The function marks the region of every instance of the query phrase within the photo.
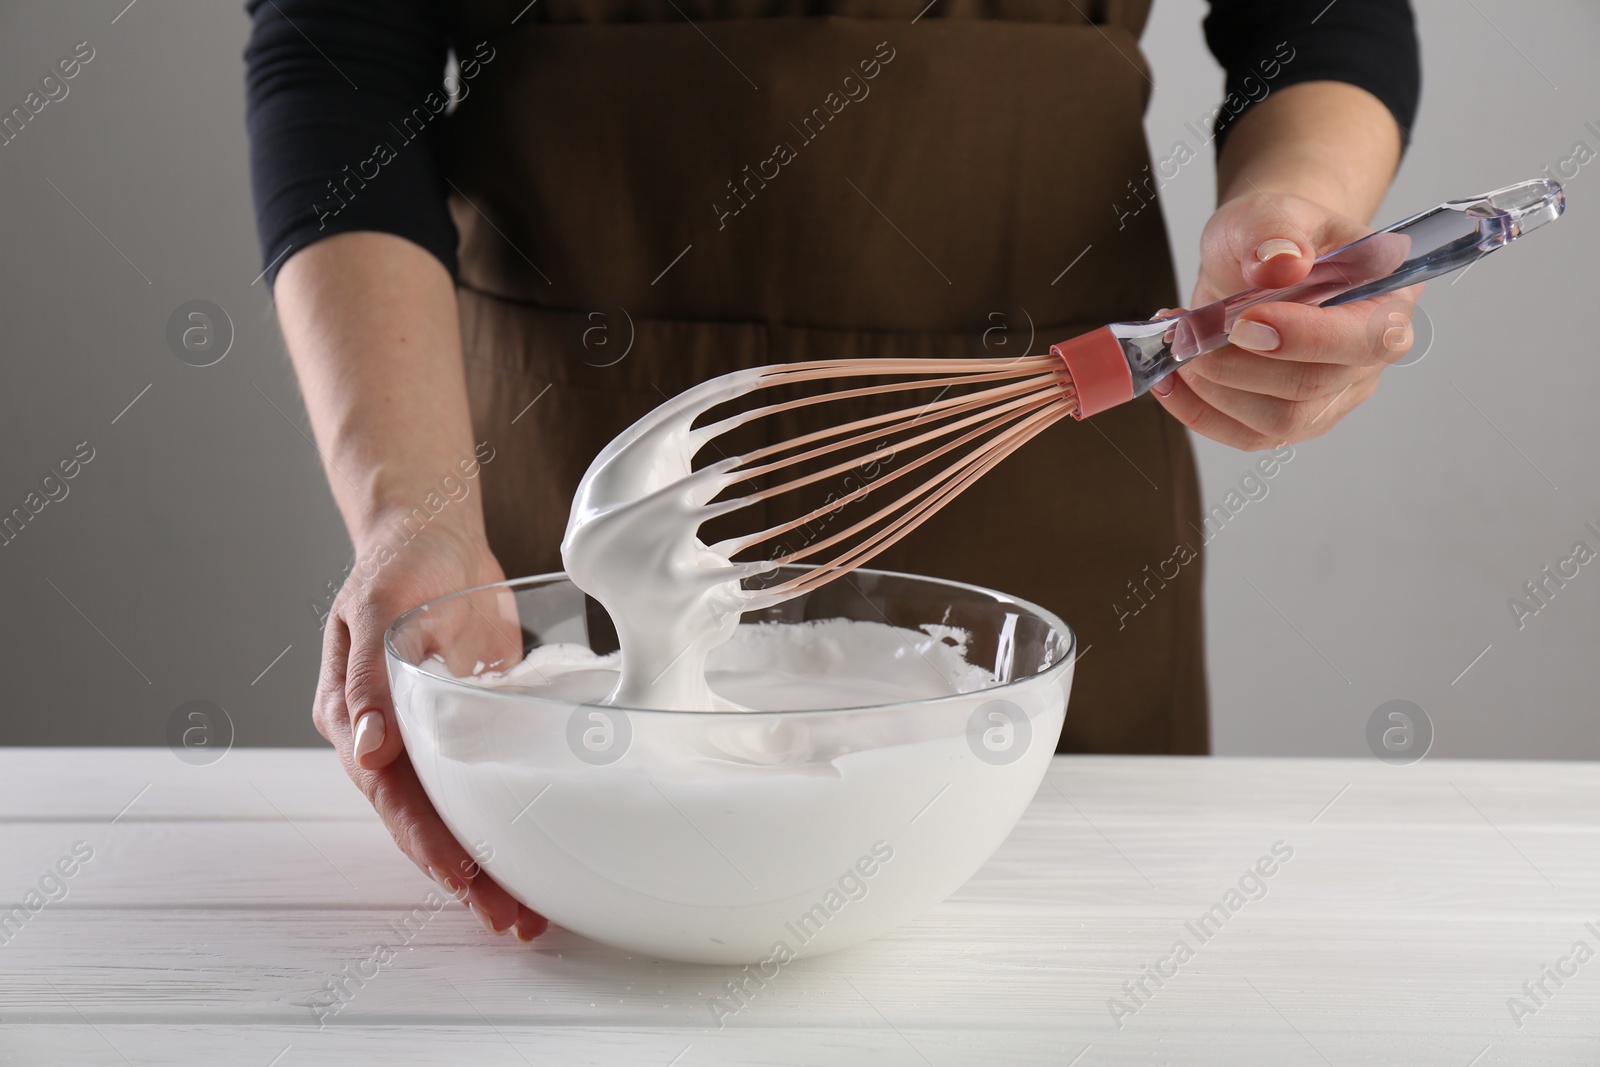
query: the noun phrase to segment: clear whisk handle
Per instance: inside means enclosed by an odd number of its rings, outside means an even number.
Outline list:
[[[1080,419],[1139,396],[1185,361],[1228,344],[1228,333],[1242,312],[1261,303],[1291,301],[1317,306],[1333,306],[1365,299],[1428,280],[1465,267],[1562,214],[1566,201],[1559,181],[1535,178],[1471,198],[1448,201],[1319,257],[1303,281],[1281,289],[1248,289],[1196,309],[1157,319],[1115,323],[1051,347],[1050,351],[1065,361],[1078,393]]]

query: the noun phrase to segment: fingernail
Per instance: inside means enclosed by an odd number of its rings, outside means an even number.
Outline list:
[[[1228,335],[1230,342],[1240,347],[1259,352],[1269,352],[1278,348],[1280,341],[1279,335],[1275,329],[1263,323],[1252,320],[1239,319],[1235,322]]]
[[[1174,388],[1173,375],[1169,374],[1155,382],[1151,387],[1151,391],[1158,396],[1163,397],[1169,396]]]
[[[501,618],[515,627],[520,624],[520,619],[515,592],[503,589],[496,594],[497,611]]]
[[[497,928],[485,910],[475,904],[468,904],[469,908],[480,923],[487,931],[498,936],[503,934],[507,928]]]
[[[369,710],[358,717],[356,722],[354,744],[354,758],[358,764],[367,756],[381,747],[385,739],[385,728],[383,712],[376,710]]]
[[[447,874],[443,875],[439,874],[432,866],[427,866],[427,874],[459,900],[467,894],[467,887],[453,876]]]
[[[1155,313],[1154,318],[1159,319],[1165,318],[1176,314],[1175,309],[1167,308],[1161,308]]]
[[[524,943],[528,943],[534,940],[548,928],[548,920],[541,916],[535,915],[525,922],[519,918],[515,928],[515,933],[518,940]]]
[[[1302,255],[1299,247],[1294,241],[1278,238],[1274,238],[1261,243],[1256,250],[1256,256],[1259,262],[1265,263],[1281,255],[1288,255],[1298,259]]]

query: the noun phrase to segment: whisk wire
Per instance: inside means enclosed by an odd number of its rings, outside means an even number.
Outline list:
[[[849,539],[933,491],[941,480],[977,461],[1001,437],[997,436],[957,460],[938,476],[914,488],[886,506],[822,541],[802,547],[778,558],[781,563],[796,562]],[[821,516],[869,493],[874,489],[985,435],[993,434],[1025,418],[1029,412],[1057,402],[1050,398],[1038,398],[1012,420],[995,420],[920,457],[872,485],[863,486],[842,498],[815,510],[801,522],[788,523],[754,539],[755,543]]]
[[[1010,387],[1011,400],[997,404],[991,400],[973,400],[943,412],[940,417],[965,416],[944,423],[913,437],[892,442],[897,448],[913,448],[978,423],[991,422],[1020,408],[1030,408],[1055,399],[1040,392],[1039,382],[1024,388]],[[872,459],[870,455],[866,457],[853,457],[773,487],[754,492],[730,502],[732,510],[791,491],[866,464]],[[799,455],[751,469],[737,469],[735,473],[746,478],[754,478],[873,440],[889,443],[893,439],[876,430],[867,430],[848,439],[819,447]],[[932,420],[919,415],[893,432],[902,432]],[[854,423],[842,428],[847,431]]]
[[[765,445],[712,466],[723,489],[705,504],[709,519],[783,497],[850,470],[873,471],[864,483],[754,534],[726,538],[711,547],[731,560],[843,510],[889,484],[921,470],[926,475],[891,500],[831,534],[791,549],[784,543],[772,546],[769,559],[736,564],[768,575],[780,565],[815,559],[823,561],[797,577],[751,592],[755,602],[775,603],[830,581],[901,540],[990,469],[1050,425],[1078,410],[1077,390],[1060,357],[1042,354],[999,365],[989,359],[829,359],[790,364],[759,373],[747,388],[757,390],[844,378],[880,378],[872,384],[808,393],[727,416],[693,432],[706,443],[731,430],[802,408],[887,394],[935,392],[927,403],[838,423]],[[751,491],[719,501],[735,484],[757,486]],[[892,463],[897,454],[902,460],[880,475],[877,464]],[[784,480],[769,487],[760,483],[775,476]]]
[[[1032,392],[1054,381],[1050,376],[1037,376],[971,393],[963,393],[946,398],[941,395],[924,405],[910,421],[909,426],[931,420],[945,414],[955,414],[1024,393]],[[892,411],[819,430],[754,450],[741,457],[743,462],[754,463],[856,430],[867,430],[890,423],[906,421],[906,411]],[[869,432],[831,446],[829,450],[847,447],[878,435]],[[786,459],[750,473],[754,474],[794,461]],[[774,413],[771,409],[759,409],[751,414],[757,418]],[[805,455],[811,457],[824,453],[820,449]],[[840,399],[836,394],[830,394],[827,399]]]
[[[891,546],[952,500],[985,473],[1049,425],[1071,414],[1072,403],[1061,400],[1008,428],[987,447],[979,450],[887,509],[873,517],[874,521],[892,513],[899,504],[909,499],[924,497],[917,504],[876,533],[839,557],[800,576],[773,587],[766,592],[778,599],[800,594],[830,581]],[[776,562],[791,562],[790,557]]]
[[[941,377],[928,378],[927,360],[912,359],[819,361],[791,364],[761,376],[753,388],[769,388],[840,376],[879,377],[895,374],[924,375],[920,379],[858,387],[807,396],[767,405],[723,419],[707,431],[706,437],[714,437],[761,418],[818,404],[881,394],[1014,379],[1062,369],[1062,363],[1052,356],[1019,359],[998,370],[992,362],[981,360],[938,360]],[[836,431],[825,428],[814,433],[826,436]],[[786,442],[771,447],[780,449],[796,442]],[[904,417],[902,411],[884,418]]]

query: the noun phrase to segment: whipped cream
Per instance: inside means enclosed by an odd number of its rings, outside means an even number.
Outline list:
[[[873,622],[840,618],[796,623],[763,622],[738,625],[727,640],[710,648],[705,658],[705,681],[722,709],[777,711],[858,708],[972,692],[997,685],[994,673],[966,661],[966,631],[930,626],[924,632]],[[601,704],[615,690],[627,668],[624,653],[597,655],[584,645],[560,643],[536,646],[526,658],[503,673],[485,674],[473,680],[492,687],[509,688],[575,704]],[[427,668],[448,676],[437,656]]]
[[[738,564],[697,537],[699,524],[716,512],[706,504],[739,478],[730,474],[737,456],[694,471],[692,458],[710,439],[739,424],[739,415],[695,430],[691,423],[709,409],[748,391],[763,374],[758,368],[713,378],[660,405],[613,440],[594,460],[577,488],[561,548],[563,564],[573,583],[604,605],[617,630],[621,652],[616,684],[602,702],[623,707],[666,710],[741,710],[707,683],[705,661],[711,650],[731,638],[744,611],[777,602],[778,596],[741,588],[741,580],[771,570],[769,562]]]

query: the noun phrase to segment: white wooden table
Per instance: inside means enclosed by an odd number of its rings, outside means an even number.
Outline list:
[[[1600,767],[1593,764],[1304,760],[1059,758],[1026,817],[996,857],[951,900],[886,937],[838,954],[790,964],[719,1031],[706,1006],[736,969],[642,962],[555,929],[530,946],[488,935],[454,903],[402,944],[389,924],[422,903],[432,885],[401,856],[327,751],[235,750],[211,767],[186,766],[166,750],[0,750],[0,903],[59,897],[0,930],[0,1064],[272,1065],[355,1064],[887,1065],[1200,1063],[1449,1065],[1600,1064],[1600,958],[1576,961],[1576,941],[1600,953]],[[374,973],[320,1029],[311,1008],[314,992],[349,965]],[[1228,913],[1227,892],[1279,841],[1294,851],[1248,899]],[[1123,988],[1149,965],[1170,975],[1137,999]],[[1227,915],[1203,942],[1190,927],[1217,902]],[[360,966],[380,942],[398,949],[387,967]],[[1546,994],[1532,1000],[1523,983],[1543,980]],[[1170,950],[1182,938],[1193,954],[1181,962]],[[1530,1008],[1513,1021],[1511,997]],[[1575,973],[1553,982],[1544,966]]]

